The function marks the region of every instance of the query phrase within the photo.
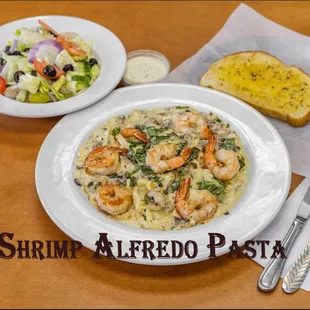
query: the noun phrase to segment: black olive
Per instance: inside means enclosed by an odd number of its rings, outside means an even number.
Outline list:
[[[73,71],[74,71],[74,69],[72,65],[73,64],[68,64],[64,66],[63,69],[64,72]]]
[[[26,74],[24,72],[19,70],[20,71],[16,71],[14,75],[14,80],[17,84],[19,81],[21,76]]]
[[[36,70],[33,70],[29,73],[33,76],[37,76],[37,74]]]
[[[16,51],[13,52],[8,54],[14,56],[18,56],[22,54],[20,53],[22,52]]]
[[[4,52],[7,53],[9,52],[10,48],[10,46],[6,46]]]
[[[51,65],[47,65],[43,70],[43,72],[46,76],[51,77],[55,77],[57,73],[56,74],[56,69]]]
[[[95,58],[91,58],[89,61],[91,67],[95,65],[98,65],[98,63],[96,59]]]
[[[6,64],[6,61],[2,58],[0,58],[0,66],[2,66]]]

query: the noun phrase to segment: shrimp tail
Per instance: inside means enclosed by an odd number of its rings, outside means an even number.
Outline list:
[[[134,136],[139,140],[145,143],[148,143],[148,139],[144,134],[139,131],[139,132],[134,133]]]
[[[209,151],[213,153],[214,153],[215,149],[216,141],[216,136],[214,135],[213,134],[210,138],[210,140],[207,146],[207,151]]]
[[[125,154],[128,152],[128,149],[124,148],[114,147],[108,147],[112,150],[114,150],[120,154],[120,155]]]
[[[189,195],[189,190],[191,182],[191,179],[189,178],[185,178],[187,179],[183,179],[180,186],[180,195],[181,199],[186,200],[188,199]]]
[[[203,128],[202,131],[202,135],[204,138],[210,140],[208,139],[212,138],[212,134],[210,128],[207,126]]]
[[[187,159],[188,160],[192,152],[192,149],[190,148],[185,148],[181,151],[180,155],[186,163]]]
[[[141,141],[145,143],[148,143],[148,138],[139,130],[135,128],[125,128],[120,131],[121,135],[126,138],[134,137]]]
[[[38,20],[39,24],[45,29],[51,33],[56,37],[56,41],[67,51],[72,55],[75,56],[80,56],[84,57],[88,55],[87,54],[84,50],[82,50],[76,45],[67,41],[63,36],[59,34],[52,28],[44,22],[42,20]]]
[[[179,156],[166,160],[167,164],[168,164],[169,170],[173,170],[178,168],[184,165],[189,158],[192,152],[192,149],[190,148],[186,148],[182,150]]]
[[[191,181],[190,177],[189,178],[183,179],[177,192],[176,193],[174,202],[177,213],[184,218],[185,218],[187,214],[184,214],[185,210],[187,210],[186,205],[187,205],[187,201],[189,197],[189,192]]]
[[[71,55],[76,56],[80,56],[84,57],[88,55],[87,54],[84,50],[82,50],[76,45],[67,41],[63,36],[59,35],[58,35],[56,39],[56,41]]]
[[[51,33],[55,36],[58,37],[59,35],[54,29],[49,26],[44,22],[42,20],[38,20],[38,21],[42,28],[43,28]]]
[[[212,167],[217,164],[217,163],[216,159],[214,155],[216,140],[216,136],[214,135],[212,135],[209,140],[209,142],[205,148],[205,150],[203,156],[203,168],[208,168]]]

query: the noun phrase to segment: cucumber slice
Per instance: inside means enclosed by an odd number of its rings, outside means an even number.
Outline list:
[[[100,74],[100,70],[98,65],[94,65],[91,67],[90,74],[91,78],[97,78]]]
[[[84,84],[87,86],[89,85],[90,78],[88,76],[84,76],[74,75],[76,76],[72,76],[72,81],[73,81]]]
[[[81,71],[78,72],[74,71],[69,71],[65,74],[72,76],[85,76],[86,75],[85,72]]]
[[[82,61],[78,61],[77,63],[76,61],[76,71],[81,72],[85,73],[84,72],[84,63]],[[69,72],[71,71],[67,72],[67,75]]]
[[[77,83],[76,86],[76,92],[81,92],[79,91],[89,88],[87,87],[89,86],[84,83]]]
[[[83,56],[73,56],[71,57],[75,60],[73,61],[77,61],[76,62],[85,60],[87,57],[87,55]]]
[[[84,72],[87,74],[85,75],[89,75],[91,70],[90,63],[86,60],[83,61],[84,65]]]

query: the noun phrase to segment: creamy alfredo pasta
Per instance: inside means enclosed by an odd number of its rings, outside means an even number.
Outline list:
[[[92,133],[85,144],[80,147],[76,160],[75,181],[83,190],[91,203],[107,216],[128,225],[146,229],[163,230],[174,230],[206,223],[213,218],[228,213],[245,189],[247,182],[248,161],[244,153],[240,139],[230,126],[212,113],[202,113],[190,107],[183,106],[150,110],[134,110],[128,115],[113,117]]]

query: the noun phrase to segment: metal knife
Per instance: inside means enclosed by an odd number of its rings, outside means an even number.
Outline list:
[[[297,236],[302,228],[303,224],[306,222],[310,215],[310,189],[309,187],[303,201],[300,206],[295,219],[285,237],[281,245],[285,248],[285,254],[287,258],[291,247]],[[269,292],[273,291],[277,284],[281,275],[286,259],[282,258],[278,257],[271,259],[264,269],[258,280],[258,287],[261,291],[265,292]]]
[[[310,267],[310,243],[308,243],[308,244],[300,255],[296,260],[284,278],[282,286],[283,291],[287,293],[293,293],[297,291],[299,289],[303,282],[307,274]]]

